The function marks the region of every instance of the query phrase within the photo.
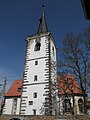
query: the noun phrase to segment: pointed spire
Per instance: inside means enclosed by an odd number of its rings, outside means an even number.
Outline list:
[[[45,18],[44,9],[44,0],[42,2],[42,12],[40,20],[39,27],[37,32],[38,34],[41,33],[48,32],[48,30]]]

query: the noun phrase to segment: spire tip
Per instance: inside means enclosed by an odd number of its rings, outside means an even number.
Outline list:
[[[44,0],[42,0],[42,8],[44,8]]]
[[[43,33],[48,31],[48,30],[45,18],[44,11],[44,0],[42,0],[42,9],[41,18],[39,20],[40,22],[39,27],[37,33]]]

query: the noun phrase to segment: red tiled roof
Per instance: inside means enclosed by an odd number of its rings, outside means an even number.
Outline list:
[[[69,74],[67,75],[58,75],[58,81],[59,93],[60,95],[67,94],[73,94],[71,93],[76,94],[82,94],[82,91],[78,82],[76,81],[78,80],[74,80],[76,79],[72,76],[74,75]]]
[[[22,92],[20,92],[19,93],[18,88],[22,88],[22,80],[15,80],[5,95],[5,97],[20,96],[21,96]]]

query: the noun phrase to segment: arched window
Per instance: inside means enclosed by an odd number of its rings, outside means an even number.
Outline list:
[[[78,101],[79,112],[80,111],[82,114],[84,111],[84,107],[83,100],[80,98]]]
[[[64,112],[70,112],[71,110],[71,106],[70,99],[65,99],[64,102]]]
[[[39,51],[41,46],[41,43],[37,42],[35,45],[34,51]]]

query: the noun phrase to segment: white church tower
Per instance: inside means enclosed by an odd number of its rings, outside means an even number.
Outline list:
[[[55,87],[55,81],[56,71],[54,67],[54,66],[56,62],[56,50],[54,42],[51,34],[48,30],[48,29],[45,18],[44,11],[44,5],[42,5],[42,12],[40,20],[40,22],[37,34],[32,35],[27,37],[26,39],[27,43],[26,53],[24,70],[23,85],[23,90],[21,100],[20,114],[23,115],[42,115],[46,114],[50,115],[55,113],[54,105],[55,106],[54,102],[55,96],[55,92],[53,88]]]

